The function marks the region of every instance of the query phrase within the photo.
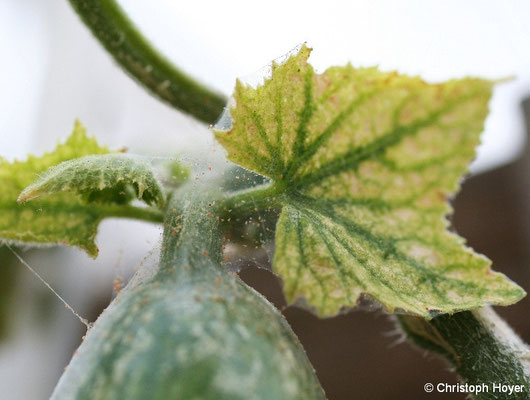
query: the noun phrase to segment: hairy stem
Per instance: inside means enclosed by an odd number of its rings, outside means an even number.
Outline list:
[[[146,221],[148,222],[161,223],[163,222],[164,217],[162,212],[156,209],[152,208],[144,208],[126,205],[107,205],[104,207],[102,207],[101,214],[104,217],[108,218],[112,217],[121,218],[127,218]]]
[[[259,211],[273,210],[277,210],[281,209],[281,202],[282,190],[275,184],[263,184],[252,188],[239,191],[227,196],[220,204],[220,213],[222,214],[235,212],[239,216],[247,213],[251,213]]]
[[[218,217],[212,213],[215,193],[205,187],[187,185],[174,193],[168,205],[164,220],[164,229],[160,265],[161,273],[169,273],[175,276],[174,265],[186,265],[189,269],[178,272],[179,276],[192,274],[198,272],[204,274],[210,269],[221,266],[222,242],[221,233],[218,228]]]
[[[226,103],[226,97],[204,86],[177,68],[155,50],[145,37],[138,31],[115,0],[69,0],[72,6],[89,29],[122,68],[158,98],[206,123],[213,123],[221,113]]]
[[[410,341],[423,348],[441,354],[454,366],[456,371],[464,382],[470,385],[486,385],[489,390],[473,395],[473,398],[481,400],[498,399],[528,399],[530,394],[530,349],[492,309],[488,307],[478,310],[462,312],[452,315],[443,315],[428,321],[422,318],[402,315],[396,318]],[[493,385],[519,385],[520,391],[504,392]]]
[[[215,191],[204,188],[185,189],[174,192],[168,205],[165,213],[153,207],[146,208],[127,205],[106,205],[97,211],[104,218],[126,218],[158,223],[165,222],[165,241],[177,240],[175,237],[167,236],[172,232],[177,233],[180,229],[184,214],[183,207],[188,207],[186,212],[200,213],[206,216],[216,215],[216,217],[224,221],[239,221],[260,212],[267,211],[278,211],[281,207],[276,194],[275,186],[264,185],[239,192],[225,198],[220,198]],[[203,197],[209,199],[206,203],[199,207],[199,203],[205,202],[200,197],[191,195],[193,191],[204,193]],[[170,221],[174,225],[170,231],[167,225]],[[194,201],[198,204],[187,204]]]

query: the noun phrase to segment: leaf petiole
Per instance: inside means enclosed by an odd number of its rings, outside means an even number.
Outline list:
[[[101,208],[101,213],[100,215],[104,218],[127,218],[139,220],[156,223],[162,223],[164,218],[164,213],[155,208],[151,207],[139,207],[127,205],[106,205]]]

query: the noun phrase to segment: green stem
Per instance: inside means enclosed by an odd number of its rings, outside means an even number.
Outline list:
[[[462,312],[452,315],[443,315],[428,321],[422,318],[402,315],[397,318],[404,332],[411,341],[422,348],[441,354],[452,364],[464,383],[471,385],[485,385],[488,389],[471,396],[475,399],[483,400],[504,399],[528,399],[530,394],[530,350],[511,329],[490,307],[478,310]],[[507,392],[502,392],[499,388],[494,386],[499,384],[516,386],[521,391]],[[439,382],[432,382],[436,392]],[[443,390],[447,391],[444,386],[440,386]]]
[[[281,207],[277,188],[270,185],[264,185],[250,189],[237,192],[223,199],[218,199],[218,194],[211,190],[194,188],[180,189],[173,194],[164,216],[163,212],[154,208],[146,208],[127,205],[106,205],[98,209],[98,214],[105,218],[127,218],[157,223],[165,222],[164,242],[171,243],[171,247],[175,247],[176,236],[171,234],[180,231],[184,213],[183,208],[186,207],[187,212],[192,213],[194,217],[186,217],[187,221],[193,220],[192,227],[200,217],[215,215],[225,222],[228,218],[233,221],[244,219],[256,213],[266,211],[278,211]],[[194,194],[193,191],[202,193],[201,197]],[[205,203],[203,199],[209,199]]]
[[[178,278],[189,277],[197,273],[204,275],[217,269],[221,268],[222,240],[221,233],[218,228],[219,219],[212,213],[213,209],[212,205],[215,194],[208,189],[187,185],[172,196],[168,205],[164,220],[164,230],[160,263],[160,276],[170,276]],[[186,266],[175,272],[175,265]]]
[[[281,202],[283,190],[275,184],[264,184],[262,185],[243,190],[233,193],[227,197],[221,202],[219,207],[221,214],[232,213],[236,213],[238,217],[248,213],[252,213],[260,211],[264,211],[277,210],[281,209]]]
[[[89,29],[122,68],[158,98],[206,123],[213,123],[221,113],[226,103],[226,97],[202,85],[173,65],[153,48],[146,38],[138,31],[115,0],[69,0],[72,6]]]
[[[103,217],[112,218],[110,217],[121,218],[127,218],[140,220],[157,223],[162,223],[164,218],[162,212],[156,209],[152,208],[144,208],[126,205],[106,205],[104,208],[103,206],[100,213]]]

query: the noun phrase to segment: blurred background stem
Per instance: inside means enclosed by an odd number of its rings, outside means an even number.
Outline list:
[[[178,109],[206,123],[214,123],[223,110],[226,103],[226,97],[201,84],[173,65],[153,47],[145,37],[138,31],[120,6],[113,0],[68,0],[85,24],[114,59],[126,72],[158,98]]]

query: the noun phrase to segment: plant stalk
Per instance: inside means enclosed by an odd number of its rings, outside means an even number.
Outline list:
[[[104,207],[102,207],[100,214],[105,218],[127,218],[139,220],[156,223],[162,223],[164,218],[162,212],[154,208],[146,208],[138,207],[127,205],[107,205]]]
[[[490,307],[457,313],[453,315],[443,315],[428,321],[420,317],[402,315],[398,316],[397,320],[408,339],[420,347],[440,354],[452,364],[464,383],[475,385],[486,386],[487,390],[471,395],[473,399],[481,400],[500,399],[521,400],[530,398],[530,349]],[[505,385],[520,388],[521,391],[505,392],[497,385]],[[433,382],[435,391],[438,383]]]
[[[115,0],[68,0],[85,24],[118,64],[138,82],[146,88],[154,95],[172,106],[185,112],[206,123],[214,123],[223,110],[227,99],[221,94],[201,84],[177,68],[158,52],[136,28]]]
[[[172,195],[165,214],[160,267],[161,274],[178,275],[189,275],[197,272],[203,275],[214,269],[221,268],[222,240],[221,233],[218,228],[219,220],[213,212],[213,200],[215,195],[209,189],[187,185]],[[173,270],[175,265],[185,265],[189,269],[179,273]]]
[[[258,212],[267,211],[278,211],[281,207],[275,186],[267,185],[264,185],[246,190],[237,192],[232,195],[225,198],[220,198],[215,192],[208,195],[209,201],[201,212],[205,214],[212,213],[220,215],[222,219],[243,219]],[[167,222],[169,217],[164,218],[163,212],[151,207],[147,208],[128,205],[105,205],[98,213],[105,218],[127,218],[157,223]],[[179,190],[172,196],[173,198],[168,207],[167,212],[171,221],[175,221],[175,218],[182,214],[181,208],[185,202],[191,201],[192,196],[184,191]],[[200,207],[192,207],[196,210]]]
[[[282,190],[275,184],[271,184],[267,183],[262,185],[235,192],[227,196],[220,204],[219,210],[220,214],[232,213],[233,212],[240,217],[248,213],[254,213],[260,211],[266,211],[281,210],[281,204]]]

